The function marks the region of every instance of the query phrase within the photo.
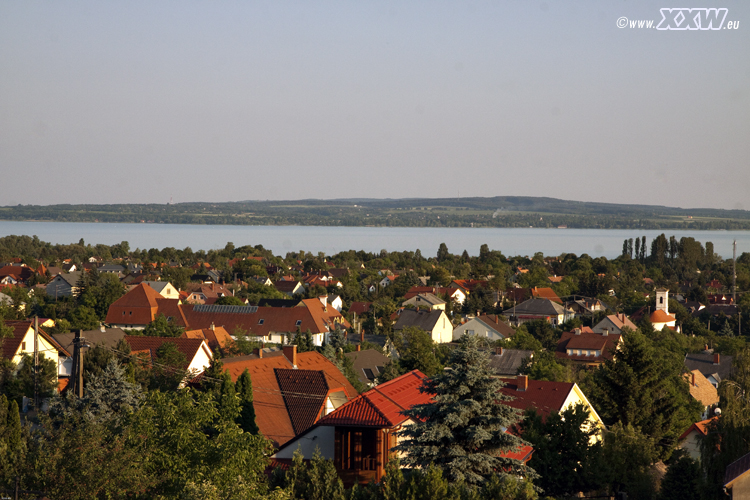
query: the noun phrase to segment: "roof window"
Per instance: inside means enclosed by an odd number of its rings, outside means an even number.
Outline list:
[[[264,323],[264,319],[262,318],[260,319],[259,320],[258,325],[263,325]]]

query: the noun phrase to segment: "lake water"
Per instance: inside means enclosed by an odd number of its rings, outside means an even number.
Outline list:
[[[465,249],[472,255],[477,255],[482,244],[487,243],[491,249],[502,251],[506,256],[531,255],[540,251],[546,256],[555,256],[563,253],[588,254],[593,257],[602,256],[614,258],[621,254],[623,239],[646,236],[649,250],[652,239],[663,232],[668,237],[693,237],[702,243],[713,241],[715,252],[725,258],[732,258],[732,241],[737,239],[737,253],[750,252],[750,231],[691,231],[512,228],[416,228],[368,227],[270,226],[189,225],[169,224],[79,223],[50,222],[0,221],[0,236],[13,235],[35,235],[44,241],[63,244],[76,243],[82,238],[88,243],[113,244],[128,240],[131,249],[142,249],[172,247],[180,249],[187,247],[206,250],[222,248],[230,241],[236,246],[260,244],[277,255],[285,256],[288,251],[324,252],[328,255],[352,249],[378,253],[382,248],[389,251],[420,250],[425,257],[435,256],[440,243],[445,242],[450,252],[460,254]]]

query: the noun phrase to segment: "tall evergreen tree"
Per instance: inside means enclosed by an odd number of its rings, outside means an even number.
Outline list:
[[[509,400],[500,390],[504,383],[494,377],[488,367],[489,355],[478,349],[478,339],[474,336],[464,336],[450,358],[449,368],[426,380],[419,391],[435,395],[432,402],[415,406],[403,413],[416,423],[406,427],[399,433],[404,440],[394,449],[405,454],[404,461],[405,465],[427,468],[432,465],[442,470],[451,481],[464,481],[470,484],[481,484],[495,473],[532,477],[537,475],[521,461],[502,456],[527,444],[524,440],[505,431],[521,420],[521,412],[503,403]]]
[[[257,425],[253,401],[253,394],[252,381],[248,370],[246,368],[236,382],[236,392],[239,397],[240,411],[237,421],[238,425],[246,432],[254,434],[258,434],[259,430]]]

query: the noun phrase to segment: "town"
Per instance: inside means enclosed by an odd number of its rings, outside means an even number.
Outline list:
[[[189,248],[131,249],[128,243],[54,245],[29,236],[0,237],[0,490],[17,498],[308,499],[560,499],[567,498],[694,499],[745,498],[750,494],[750,347],[742,329],[750,330],[750,252],[726,260],[715,254],[712,242],[663,234],[652,240],[633,234],[616,259],[581,254],[507,256],[485,243],[476,255],[442,244],[434,256],[414,251],[372,253],[352,250],[331,255],[295,251],[280,257],[258,245],[193,251]]]

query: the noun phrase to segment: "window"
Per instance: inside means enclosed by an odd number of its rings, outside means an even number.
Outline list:
[[[466,330],[466,334],[470,335],[474,335],[474,330]]]
[[[295,326],[300,326],[302,324],[302,320],[297,320],[295,324]]]
[[[26,350],[26,342],[22,342],[21,350],[24,351]]]
[[[259,319],[258,325],[263,325],[264,323],[264,319]]]

